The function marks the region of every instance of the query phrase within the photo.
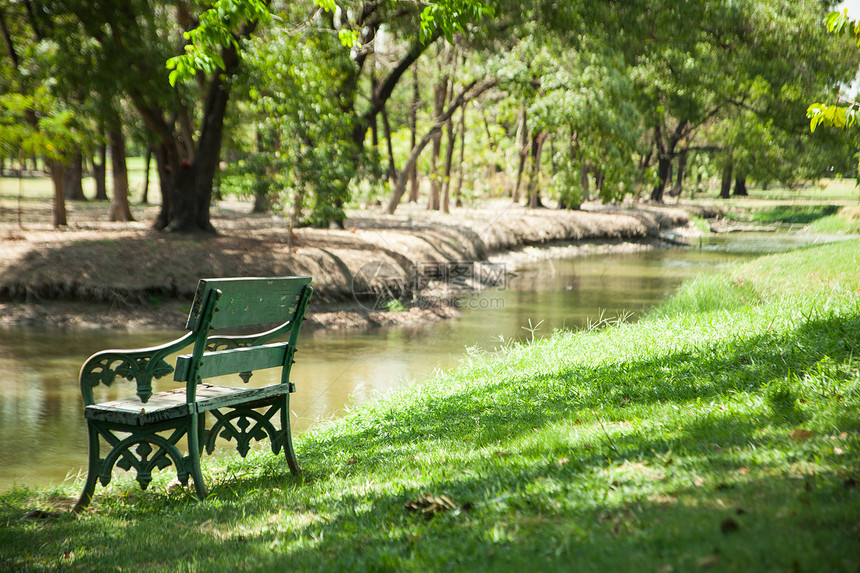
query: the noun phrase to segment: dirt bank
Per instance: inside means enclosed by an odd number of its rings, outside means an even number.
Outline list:
[[[371,209],[352,212],[344,230],[297,229],[290,235],[283,220],[269,216],[247,215],[244,205],[223,205],[213,208],[213,220],[220,233],[216,236],[176,235],[153,232],[148,222],[115,224],[101,221],[79,222],[66,230],[56,231],[45,225],[0,225],[0,323],[76,327],[177,327],[182,324],[198,278],[219,276],[313,275],[315,294],[308,326],[346,327],[361,324],[391,324],[449,317],[457,311],[428,303],[401,313],[374,309],[374,295],[381,283],[390,283],[413,298],[428,281],[415,280],[420,270],[462,261],[506,261],[512,268],[521,261],[560,254],[641,248],[690,223],[686,211],[669,208],[609,209],[595,206],[585,211],[528,210],[504,201],[478,209],[465,209],[449,216],[408,206],[392,217]],[[363,295],[363,305],[356,305],[355,291]]]

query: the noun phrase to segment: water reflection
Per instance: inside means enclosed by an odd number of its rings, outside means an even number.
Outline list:
[[[485,291],[464,307],[461,319],[410,327],[360,331],[304,332],[292,375],[298,386],[291,403],[296,433],[341,413],[347,405],[362,403],[457,363],[468,346],[492,349],[503,339],[527,339],[532,336],[524,327],[540,324],[535,335],[549,335],[554,329],[579,327],[601,315],[614,316],[626,311],[637,315],[657,302],[687,279],[757,254],[799,246],[794,238],[779,243],[771,233],[766,237],[742,237],[718,238],[698,249],[657,250],[633,254],[541,261],[520,269],[503,290]],[[86,466],[86,432],[77,377],[83,359],[104,348],[153,346],[174,338],[179,332],[146,332],[133,334],[113,332],[68,332],[54,329],[0,328],[0,471],[0,491],[17,484],[34,486],[60,482],[69,474],[74,475]],[[103,397],[117,398],[120,389],[112,387]],[[252,381],[257,384],[272,382],[259,374]],[[746,248],[736,247],[746,241]]]

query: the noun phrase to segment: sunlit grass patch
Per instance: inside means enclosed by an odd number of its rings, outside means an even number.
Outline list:
[[[852,207],[848,206],[840,209],[836,214],[826,216],[812,222],[808,227],[811,232],[826,233],[843,233],[860,234],[860,207]]]

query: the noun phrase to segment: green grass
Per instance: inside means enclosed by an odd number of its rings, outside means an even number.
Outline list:
[[[856,180],[849,178],[836,178],[822,180],[818,182],[793,188],[789,188],[781,186],[772,186],[765,189],[754,187],[749,190],[750,198],[765,201],[794,201],[801,200],[817,202],[831,201],[840,202],[857,202],[860,198],[860,188],[858,188]],[[742,201],[745,198],[736,198]]]
[[[0,222],[17,222],[19,213],[23,222],[50,221],[50,212],[53,200],[53,186],[48,176],[29,176],[21,177],[0,177]],[[85,196],[90,200],[85,202],[75,201],[67,201],[67,208],[86,214],[89,219],[92,213],[106,212],[109,203],[105,201],[96,201],[92,199],[95,195],[95,180],[91,177],[84,177],[82,183]],[[144,160],[140,157],[132,157],[127,159],[131,204],[138,204],[143,187],[144,175]],[[153,159],[150,170],[149,202],[156,202],[160,200],[160,195],[157,170]],[[112,175],[110,169],[107,176],[108,194],[112,192]]]
[[[834,205],[801,206],[793,205],[784,205],[756,212],[752,214],[752,219],[758,223],[808,224],[822,218],[834,215],[839,211],[839,206]]]
[[[236,570],[463,571],[859,571],[860,562],[860,239],[757,260],[723,274],[695,280],[638,323],[557,334],[528,344],[507,343],[496,353],[471,352],[461,366],[298,437],[297,448],[304,475],[291,477],[282,458],[256,452],[246,460],[211,461],[205,470],[213,492],[205,502],[195,502],[188,490],[166,491],[167,471],[142,493],[129,478],[98,489],[91,511],[21,521],[26,510],[64,508],[77,489],[69,485],[49,490],[12,490],[0,498],[0,569],[200,571]],[[405,508],[425,495],[449,497],[455,508],[421,516]]]
[[[842,207],[837,214],[827,216],[816,220],[809,225],[810,232],[825,233],[841,233],[860,234],[860,207]]]

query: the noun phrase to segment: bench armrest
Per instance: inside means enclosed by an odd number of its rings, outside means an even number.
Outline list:
[[[112,349],[99,352],[88,358],[82,367],[79,378],[84,405],[91,405],[95,403],[93,391],[100,383],[110,387],[118,376],[135,382],[137,387],[136,393],[142,402],[146,403],[152,395],[152,380],[161,378],[173,372],[173,367],[165,361],[165,357],[181,350],[195,341],[196,333],[191,332],[171,342],[159,346],[135,349]]]

